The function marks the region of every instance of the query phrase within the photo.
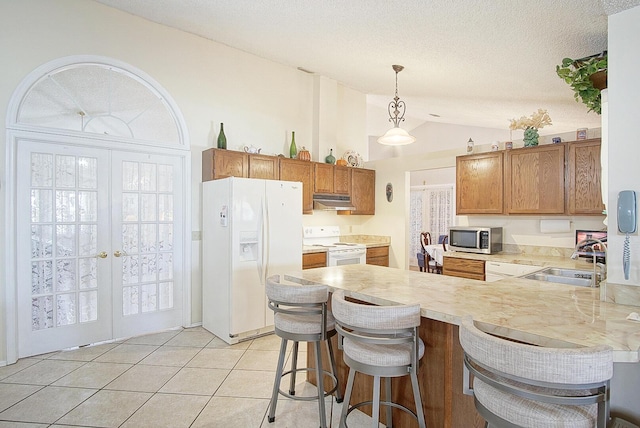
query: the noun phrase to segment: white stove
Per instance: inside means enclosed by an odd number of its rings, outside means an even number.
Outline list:
[[[340,231],[338,226],[312,226],[303,228],[303,245],[308,246],[317,246],[326,248],[327,252],[327,266],[336,266],[348,264],[362,264],[366,263],[366,246],[362,244],[340,242]]]

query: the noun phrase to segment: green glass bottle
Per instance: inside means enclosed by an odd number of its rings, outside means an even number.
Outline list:
[[[335,164],[336,160],[332,153],[332,149],[330,149],[330,153],[325,159],[325,163],[331,164]]]
[[[223,122],[220,125],[220,130],[217,141],[217,148],[222,149],[226,149],[227,145],[226,135],[225,137]]]
[[[292,138],[290,148],[290,158],[295,159],[297,156],[297,149],[295,141],[295,131],[292,131]]]

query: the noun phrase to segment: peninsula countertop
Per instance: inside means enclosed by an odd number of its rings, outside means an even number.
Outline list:
[[[640,323],[626,319],[630,312],[638,311],[637,307],[605,302],[599,299],[600,292],[599,288],[577,287],[517,278],[508,278],[492,283],[434,274],[369,265],[346,265],[285,273],[285,280],[303,284],[326,284],[332,290],[344,289],[350,297],[378,305],[409,304],[420,303],[422,317],[457,325],[463,316],[470,315],[492,333],[505,337],[542,346],[570,347],[575,346],[610,345],[614,351],[614,362],[640,362]]]

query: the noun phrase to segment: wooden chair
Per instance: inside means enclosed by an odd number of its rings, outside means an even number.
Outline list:
[[[426,245],[430,245],[431,241],[430,232],[422,232],[420,235],[420,242],[422,251],[417,254],[418,265],[421,272],[428,272],[428,267],[429,257],[426,251]]]

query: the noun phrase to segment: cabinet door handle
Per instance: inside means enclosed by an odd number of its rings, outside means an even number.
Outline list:
[[[106,251],[103,251],[99,253],[95,256],[98,258],[107,258],[108,255]]]
[[[124,251],[117,250],[112,254],[116,257],[120,257],[126,254]]]

